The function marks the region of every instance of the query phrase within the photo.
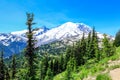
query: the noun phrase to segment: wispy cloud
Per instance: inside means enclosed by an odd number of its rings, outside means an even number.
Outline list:
[[[77,19],[76,20],[72,18],[70,18],[65,14],[63,12],[59,12],[55,13],[56,12],[50,12],[52,13],[44,14],[44,15],[39,17],[39,18],[36,19],[36,22],[39,24],[36,24],[40,26],[45,25],[51,28],[51,27],[55,27],[66,22],[71,21],[76,21]]]

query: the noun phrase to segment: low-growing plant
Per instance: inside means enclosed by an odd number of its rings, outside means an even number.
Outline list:
[[[107,74],[99,74],[98,76],[97,74],[96,80],[112,80],[111,77]]]
[[[112,70],[118,68],[120,68],[120,65],[113,65],[115,66],[110,66],[110,68],[108,69]]]
[[[82,80],[82,79],[87,77],[89,72],[87,72],[89,71],[84,68],[81,72],[80,75],[80,79]]]

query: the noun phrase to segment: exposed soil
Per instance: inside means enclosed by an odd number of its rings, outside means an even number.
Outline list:
[[[112,79],[113,80],[120,80],[120,68],[116,68],[118,69],[111,70],[110,73],[109,73]]]
[[[120,80],[120,68],[117,68],[109,71],[109,67],[113,66],[118,65],[120,64],[120,60],[110,61],[112,60],[108,61],[108,68],[105,68],[107,69],[99,74],[109,73],[110,76],[112,80]],[[85,80],[96,80],[96,76],[90,76],[90,75],[86,78],[83,79]]]

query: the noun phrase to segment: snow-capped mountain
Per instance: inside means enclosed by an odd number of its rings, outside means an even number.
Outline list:
[[[27,37],[26,39],[26,34],[27,30],[23,30],[21,31],[17,31],[9,33],[0,33],[0,47],[4,49],[4,51],[5,55],[4,53],[5,56],[9,56],[14,53],[18,53],[24,49],[26,45]],[[44,27],[40,28],[34,30],[35,36],[40,35],[44,33],[49,30],[48,28]]]
[[[71,41],[75,41],[81,39],[81,38],[84,32],[85,36],[89,35],[87,34],[93,30],[87,25],[82,23],[78,23],[68,22],[66,23],[65,23],[55,28],[51,29],[46,28],[45,26],[41,28],[35,29],[34,32],[35,34],[34,35],[38,42],[37,42],[36,46],[40,46],[40,45],[49,43],[55,41],[65,41],[63,42],[67,41],[66,42],[70,40]],[[20,31],[12,32],[7,34],[3,33],[0,33],[0,45],[4,47],[5,49],[5,56],[8,56],[12,54],[13,53],[18,53],[25,48],[27,39],[26,36],[26,34],[27,30],[22,30],[24,31]],[[103,38],[103,34],[98,33],[98,37],[101,38]]]
[[[48,31],[49,29],[45,26],[41,27],[43,28],[38,28],[34,30],[35,36],[41,35],[42,34]],[[28,30],[21,30],[23,31],[19,31],[11,32],[11,34],[18,36],[20,36],[26,38],[26,34]]]
[[[37,37],[38,41],[38,45],[44,44],[58,40],[62,40],[70,38],[72,39],[73,37],[77,37],[81,38],[83,33],[85,33],[87,35],[92,29],[88,26],[82,23],[76,23],[68,22],[66,23],[61,25],[57,27],[52,29],[41,35],[38,35]]]

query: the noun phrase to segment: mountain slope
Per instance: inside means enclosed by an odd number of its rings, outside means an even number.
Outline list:
[[[39,45],[44,44],[58,40],[58,41],[61,40],[67,39],[70,38],[72,39],[73,37],[77,37],[75,38],[79,37],[79,40],[82,36],[84,32],[86,35],[92,30],[89,26],[88,26],[82,23],[76,23],[68,22],[64,24],[52,29],[41,35],[37,36],[38,40],[38,42],[41,42],[37,44]]]
[[[120,73],[119,74],[120,70],[120,47],[117,47],[116,49],[116,53],[112,56],[104,58],[98,62],[97,62],[93,59],[89,60],[86,64],[82,65],[77,68],[77,71],[71,71],[72,75],[71,76],[75,78],[72,80],[108,80],[110,79],[106,79],[106,77],[106,73],[108,75],[107,77],[108,77],[112,78],[109,80],[120,80],[120,75],[119,77]],[[66,75],[66,71],[63,72],[55,76],[53,80],[65,80]],[[105,78],[103,79],[95,79],[100,75],[101,75]]]
[[[74,42],[80,39],[81,39],[81,38],[84,32],[85,36],[88,36],[88,33],[92,31],[92,29],[87,25],[82,23],[78,23],[68,22],[66,23],[65,23],[55,28],[51,29],[46,28],[45,26],[41,28],[35,29],[34,31],[35,39],[39,42],[37,42],[36,46],[40,46],[41,45],[50,43],[56,41],[54,42],[59,41],[66,43],[66,44]],[[26,34],[27,30],[22,30],[24,31],[20,31],[12,32],[7,34],[3,33],[0,33],[0,45],[4,47],[6,49],[8,49],[4,51],[6,52],[5,53],[7,57],[9,53],[10,56],[13,53],[18,53],[25,48],[27,39],[26,36]],[[103,38],[103,34],[99,33],[98,34],[98,38],[101,38],[99,39]],[[109,36],[111,39],[113,38]]]
[[[8,33],[0,33],[0,45],[2,49],[3,47],[4,51],[4,56],[6,57],[11,56],[11,54],[15,53],[19,53],[25,48],[27,39],[26,36],[26,34],[27,30],[22,30],[24,31],[19,31]],[[35,34],[35,36],[40,35],[44,33],[48,30],[50,30],[48,28],[44,27],[43,28],[39,28],[34,30]]]

